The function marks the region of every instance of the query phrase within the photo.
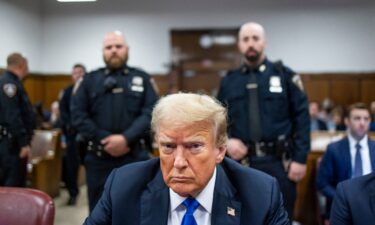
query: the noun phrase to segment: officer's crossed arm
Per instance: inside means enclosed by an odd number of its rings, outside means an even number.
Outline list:
[[[127,141],[125,137],[126,136],[124,136],[120,134],[112,134],[114,135],[110,135],[105,138],[101,140],[101,144],[105,146],[104,147],[105,151],[109,153],[110,155],[114,157],[118,157],[123,155],[129,152],[130,149],[129,149]]]
[[[229,156],[231,158],[238,161],[239,160],[243,159],[246,156],[248,152],[248,150],[246,146],[240,139],[234,138],[230,138],[227,142],[227,153]]]

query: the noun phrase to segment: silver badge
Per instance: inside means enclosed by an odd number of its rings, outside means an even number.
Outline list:
[[[260,73],[261,72],[264,72],[266,69],[266,67],[263,63],[259,68]]]
[[[281,84],[281,80],[279,76],[271,76],[269,82],[269,91],[275,93],[281,93],[283,90]]]
[[[17,92],[17,88],[15,84],[9,83],[7,85],[6,83],[3,87],[3,90],[6,95],[11,98],[15,96]]]
[[[142,92],[144,91],[143,82],[143,78],[139,76],[134,76],[132,80],[131,90],[137,92]]]
[[[133,85],[139,86],[143,86],[143,78],[138,76],[134,76],[136,77],[133,77],[132,82]]]

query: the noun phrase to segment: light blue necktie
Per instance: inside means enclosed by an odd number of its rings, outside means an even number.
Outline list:
[[[183,218],[181,225],[197,225],[197,223],[193,215],[194,211],[198,208],[199,204],[200,203],[193,198],[189,197],[182,203],[186,208],[186,212]]]
[[[352,177],[354,178],[355,177],[361,176],[363,175],[362,160],[360,150],[361,150],[361,146],[358,142],[355,146],[356,149],[355,158],[353,173]]]

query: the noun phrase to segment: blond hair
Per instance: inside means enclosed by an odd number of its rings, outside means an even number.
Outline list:
[[[227,110],[215,99],[207,95],[202,94],[184,93],[178,93],[165,96],[159,100],[153,110],[151,124],[153,132],[158,133],[158,130],[161,126],[181,128],[196,124],[197,123],[207,123],[212,127],[216,140],[216,145],[219,146],[225,144],[227,140]]]

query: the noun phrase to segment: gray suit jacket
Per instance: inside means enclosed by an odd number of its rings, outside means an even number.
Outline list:
[[[368,175],[359,177],[349,180],[343,182],[338,185],[331,212],[331,225],[358,225],[375,224],[375,172]]]

